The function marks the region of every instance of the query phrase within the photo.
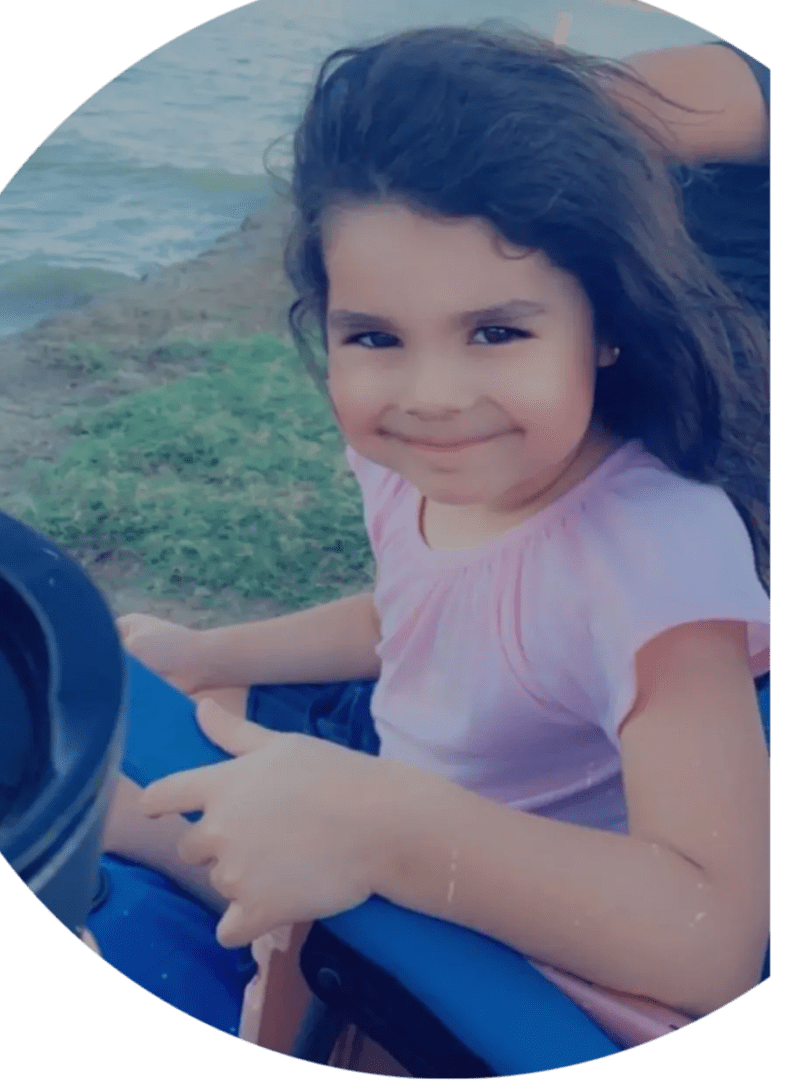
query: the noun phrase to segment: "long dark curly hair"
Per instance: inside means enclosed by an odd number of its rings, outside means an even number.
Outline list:
[[[434,28],[406,32],[369,45],[338,50],[324,62],[295,138],[292,191],[295,213],[284,264],[298,296],[288,314],[294,340],[311,374],[325,387],[325,368],[316,358],[325,340],[327,280],[322,250],[322,226],[329,211],[346,204],[392,200],[433,216],[486,218],[504,239],[525,249],[543,251],[556,266],[574,275],[590,298],[599,339],[621,350],[618,362],[597,374],[595,415],[611,433],[636,439],[679,475],[725,488],[749,529],[762,581],[769,581],[767,490],[769,462],[769,406],[766,332],[759,318],[739,302],[689,237],[684,224],[679,190],[666,169],[653,132],[638,126],[605,88],[610,79],[638,79],[620,64],[586,56],[511,29]]]

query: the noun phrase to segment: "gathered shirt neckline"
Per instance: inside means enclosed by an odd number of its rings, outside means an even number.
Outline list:
[[[618,469],[623,460],[642,451],[640,440],[630,440],[614,450],[572,488],[558,496],[554,501],[499,534],[474,545],[455,548],[432,548],[423,537],[422,529],[425,500],[417,488],[408,480],[403,481],[409,488],[408,495],[410,502],[408,541],[413,553],[425,564],[434,568],[468,566],[492,556],[508,546],[521,544],[530,534],[543,530],[559,521],[587,498],[596,486],[605,480],[611,471]]]

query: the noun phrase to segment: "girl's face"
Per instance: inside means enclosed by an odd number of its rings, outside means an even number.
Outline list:
[[[327,333],[330,395],[345,438],[362,456],[402,474],[430,501],[515,514],[555,484],[602,440],[591,424],[596,368],[614,361],[612,352],[595,341],[591,304],[576,278],[556,268],[542,253],[527,253],[501,240],[483,219],[433,219],[396,204],[377,204],[336,211],[324,229],[324,256],[328,276]]]

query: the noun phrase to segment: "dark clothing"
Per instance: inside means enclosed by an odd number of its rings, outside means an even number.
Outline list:
[[[373,755],[378,755],[380,744],[370,713],[370,701],[375,684],[374,680],[320,684],[281,685],[277,686],[261,685],[250,687],[246,712],[248,720],[281,732],[301,732]]]
[[[769,319],[769,250],[770,228],[769,197],[770,193],[769,164],[712,163],[701,169],[680,168],[674,172],[682,186],[688,231],[699,246],[710,258],[719,274],[734,292],[753,307],[768,323]],[[758,83],[769,113],[770,101],[770,71],[763,64],[725,42],[716,42],[733,50],[748,64]]]

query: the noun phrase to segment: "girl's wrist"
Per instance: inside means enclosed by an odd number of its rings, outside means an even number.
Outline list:
[[[233,671],[230,657],[223,654],[229,651],[224,648],[222,637],[231,628],[220,627],[195,631],[192,679],[194,684],[193,693],[209,691],[215,689],[240,685],[240,680]]]
[[[425,893],[435,891],[434,881],[450,881],[453,871],[454,832],[452,825],[451,805],[446,804],[452,785],[438,777],[419,768],[395,761],[381,762],[386,771],[377,790],[374,812],[377,816],[370,871],[371,891],[397,904],[443,914],[446,909],[446,887],[442,885],[440,894],[428,897]]]

